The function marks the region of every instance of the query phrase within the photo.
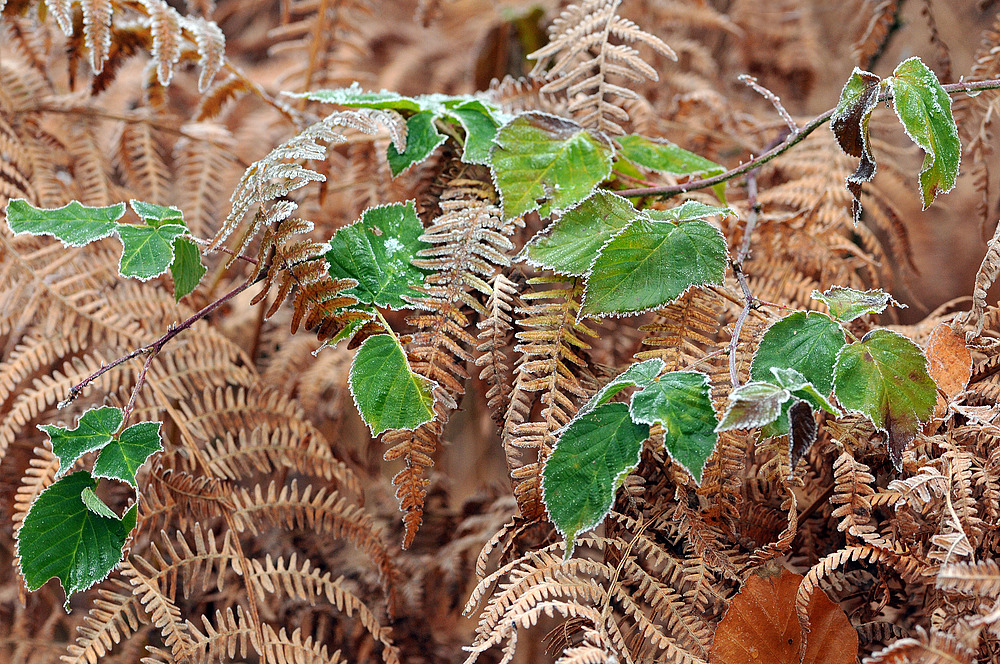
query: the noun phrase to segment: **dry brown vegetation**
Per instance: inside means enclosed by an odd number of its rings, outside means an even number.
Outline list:
[[[558,1],[420,0],[187,0],[0,0],[0,205],[17,196],[51,208],[75,199],[94,206],[135,198],[180,206],[194,233],[218,246],[203,286],[177,305],[165,279],[142,284],[122,280],[110,244],[71,250],[47,239],[0,234],[0,660],[14,662],[382,661],[387,662],[737,662],[737,654],[712,645],[717,631],[742,587],[785,568],[803,575],[782,597],[789,614],[807,622],[824,592],[847,633],[847,661],[962,663],[1000,661],[1000,379],[1000,311],[987,293],[1000,270],[998,195],[993,121],[1000,109],[995,92],[955,98],[964,151],[960,185],[923,213],[914,202],[916,151],[889,128],[874,133],[881,171],[865,190],[865,218],[855,228],[844,180],[856,166],[824,129],[752,175],[729,182],[729,203],[741,212],[722,229],[733,252],[742,245],[745,219],[757,218],[745,270],[753,295],[771,304],[752,311],[735,346],[742,378],[764,327],[791,308],[817,308],[809,293],[835,285],[887,289],[911,306],[890,322],[927,349],[941,394],[937,412],[894,470],[881,435],[861,416],[827,419],[806,458],[792,469],[786,443],[743,431],[723,433],[699,484],[650,443],[604,526],[582,537],[570,562],[540,503],[539,472],[557,431],[592,393],[635,358],[659,357],[671,368],[708,371],[720,406],[731,388],[727,352],[743,300],[735,278],[639,318],[576,322],[580,283],[531,271],[510,260],[541,223],[535,215],[503,225],[488,171],[460,163],[448,148],[393,180],[383,157],[397,119],[359,114],[316,125],[329,108],[279,94],[351,84],[412,94],[485,92],[509,112],[536,109],[669,140],[730,167],[782,139],[787,125],[767,100],[735,78],[751,73],[800,121],[833,105],[854,64],[885,75],[904,57],[919,53],[944,82],[1000,77],[1000,19],[995,2],[745,0],[591,0],[561,20]],[[71,422],[90,405],[127,403],[139,368],[129,363],[105,374],[66,410],[55,408],[75,384],[236,286],[264,274],[257,285],[170,343],[153,360],[131,417],[164,421],[164,449],[140,474],[139,526],[125,563],[105,583],[74,598],[68,615],[57,583],[26,594],[16,573],[14,534],[32,500],[54,477],[58,463],[36,424]],[[352,349],[314,351],[337,326],[337,285],[325,272],[293,267],[371,205],[410,199],[442,254],[431,262],[435,298],[420,315],[389,320],[410,337],[410,363],[441,386],[437,418],[417,430],[371,439],[345,387]],[[636,45],[654,76],[598,81],[569,99],[558,77],[595,64],[558,63],[545,90],[525,55],[610,7],[656,38]],[[244,170],[287,140],[297,152],[311,141],[327,158],[298,162],[277,158],[244,177]],[[296,178],[295,164],[324,173],[326,181],[288,193],[272,177]],[[281,222],[288,199],[312,225]],[[489,298],[469,286],[470,274],[491,285]],[[650,172],[641,181],[667,185],[676,181]],[[813,646],[806,662],[834,656]],[[854,323],[859,334],[877,323],[869,317]],[[572,48],[573,35],[543,53]],[[771,661],[765,634],[756,653]]]

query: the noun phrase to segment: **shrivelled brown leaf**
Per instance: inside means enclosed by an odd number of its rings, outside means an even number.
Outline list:
[[[783,569],[780,574],[767,576],[751,574],[740,591],[733,599],[716,632],[709,660],[711,664],[798,664],[801,639],[800,627],[795,611],[795,598],[802,576]],[[820,591],[814,594],[808,608],[811,628],[802,664],[855,664],[858,651],[858,638],[844,611]]]
[[[853,211],[855,223],[859,220],[861,212],[860,200],[862,184],[871,180],[876,172],[876,163],[871,153],[868,136],[868,128],[870,115],[877,103],[881,80],[877,75],[855,68],[842,93],[840,101],[831,119],[831,127],[842,149],[849,155],[860,158],[860,162],[855,172],[847,178],[847,186],[853,198]]]
[[[799,460],[809,451],[817,436],[817,426],[813,414],[812,406],[806,401],[798,399],[789,409],[789,440],[790,466],[793,472]]]
[[[966,389],[972,373],[972,359],[971,354],[965,342],[964,335],[958,334],[946,323],[940,323],[931,333],[925,353],[928,360],[928,371],[940,391],[950,400]],[[940,416],[945,412],[947,405],[945,399],[939,394],[934,416]]]

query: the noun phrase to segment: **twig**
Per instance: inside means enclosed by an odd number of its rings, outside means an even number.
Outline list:
[[[789,113],[783,106],[778,96],[773,92],[767,88],[759,84],[756,78],[749,75],[743,74],[738,77],[739,80],[760,94],[772,104],[790,130],[792,134],[798,133],[799,128]]]
[[[835,109],[830,109],[802,126],[798,132],[790,135],[776,147],[724,173],[708,178],[692,180],[682,184],[622,190],[615,192],[624,197],[658,196],[666,198],[714,186],[730,180],[772,160],[788,150],[831,119]],[[944,90],[949,94],[1000,89],[1000,79],[949,84],[943,86]],[[878,102],[891,100],[891,92],[885,92],[879,95]]]

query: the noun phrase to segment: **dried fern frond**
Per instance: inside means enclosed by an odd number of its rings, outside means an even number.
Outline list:
[[[479,378],[489,386],[486,395],[491,415],[499,430],[503,429],[505,415],[509,407],[512,388],[512,376],[506,352],[513,327],[512,315],[514,307],[518,305],[517,284],[499,271],[490,284],[491,292],[485,306],[485,314],[477,324],[480,331],[478,338],[480,342],[476,349],[480,354],[475,360],[475,365],[482,368]]]
[[[863,664],[906,664],[910,662],[921,662],[921,664],[972,664],[975,658],[975,652],[956,637],[936,630],[927,631],[918,625],[915,638],[898,639],[886,648],[865,659]]]
[[[993,236],[987,244],[987,251],[976,276],[973,292],[973,304],[965,319],[965,323],[971,327],[968,336],[970,340],[981,336],[984,328],[986,311],[988,304],[986,300],[988,290],[1000,274],[1000,224],[998,224]]]
[[[531,75],[549,80],[541,90],[548,93],[565,91],[569,99],[568,111],[576,116],[582,125],[613,134],[625,133],[620,123],[628,122],[629,117],[625,109],[611,101],[614,97],[622,101],[638,99],[639,95],[629,88],[611,82],[612,78],[627,81],[658,80],[657,73],[630,44],[640,42],[663,56],[676,59],[675,52],[660,39],[643,31],[633,22],[616,14],[622,0],[585,0],[566,8],[550,27],[549,44],[527,56],[537,61]]]

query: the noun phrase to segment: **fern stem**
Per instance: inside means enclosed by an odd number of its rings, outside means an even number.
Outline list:
[[[624,197],[656,196],[666,198],[706,188],[729,181],[774,159],[805,139],[811,133],[829,121],[836,109],[829,109],[800,128],[798,132],[789,135],[782,143],[770,150],[724,173],[708,178],[693,180],[684,184],[630,189],[614,192]],[[1000,89],[1000,79],[948,84],[942,86],[949,95],[964,92],[977,92]],[[878,102],[885,102],[891,100],[891,91],[879,94]]]

